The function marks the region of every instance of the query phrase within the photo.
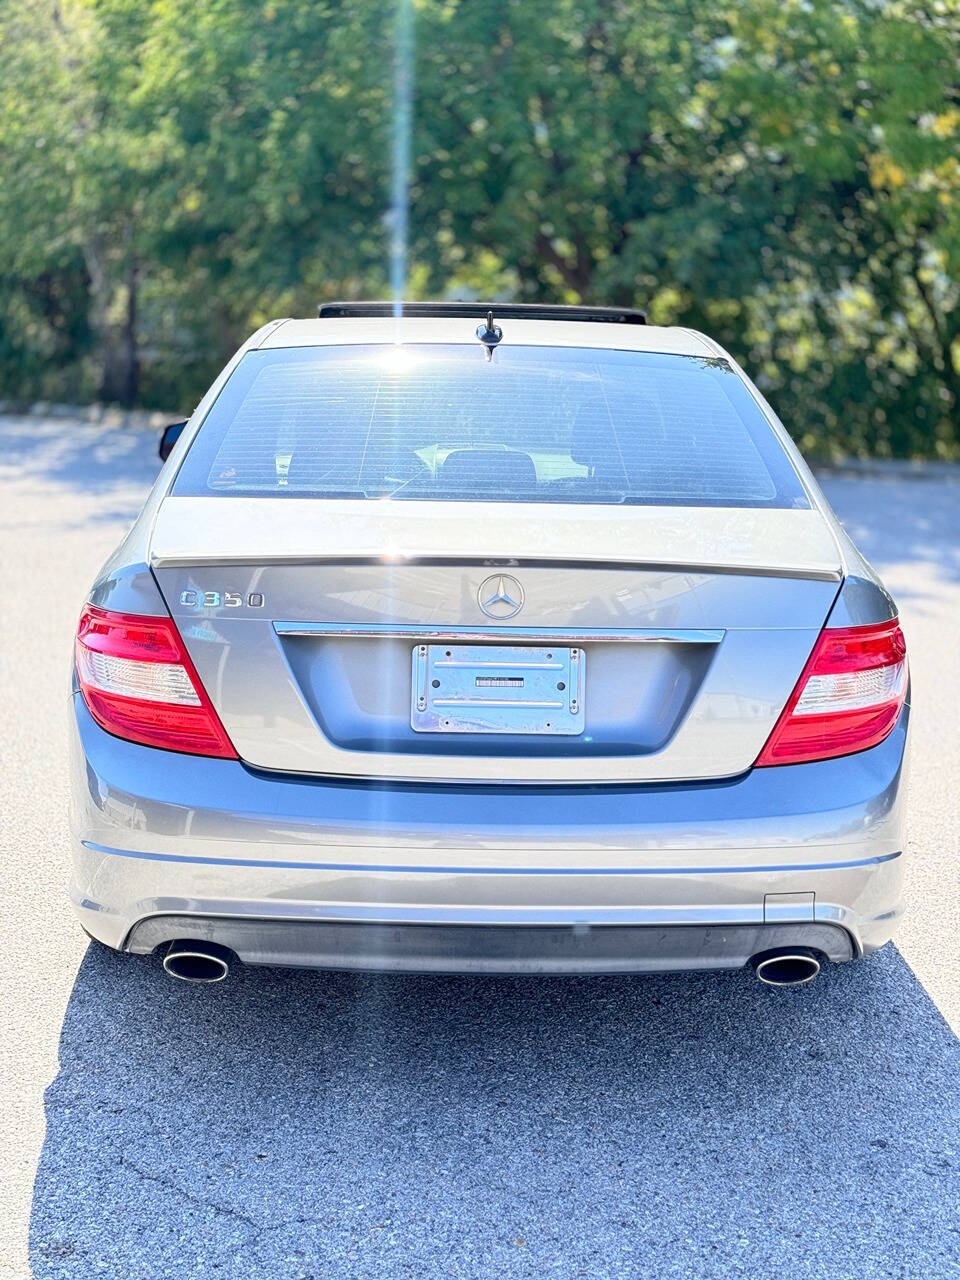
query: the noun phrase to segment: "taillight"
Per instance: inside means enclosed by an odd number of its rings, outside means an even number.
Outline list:
[[[122,738],[165,749],[199,755],[237,758],[235,751],[207,695],[171,617],[138,616],[108,611],[86,604],[78,626],[75,649],[77,674],[83,698],[94,719],[107,731]]]
[[[897,619],[885,623],[823,631],[790,698],[756,763],[760,766],[781,765],[828,758],[858,752],[878,744],[890,733],[902,709],[907,685],[907,663],[904,637]]]

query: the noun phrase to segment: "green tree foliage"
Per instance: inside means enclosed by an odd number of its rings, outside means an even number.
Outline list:
[[[801,444],[812,451],[957,456],[960,442],[960,0],[742,0],[736,5],[670,0],[414,0],[415,53],[408,293],[414,296],[491,296],[646,305],[654,321],[694,325],[715,334],[756,375]],[[0,18],[0,396],[107,399],[190,406],[239,339],[271,314],[309,314],[321,297],[383,295],[388,286],[393,0],[34,0]]]

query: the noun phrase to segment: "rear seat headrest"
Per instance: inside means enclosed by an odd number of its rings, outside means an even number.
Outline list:
[[[537,487],[537,471],[530,454],[518,450],[473,448],[452,450],[445,458],[440,473],[441,488],[460,488],[468,490],[486,490],[527,491]]]

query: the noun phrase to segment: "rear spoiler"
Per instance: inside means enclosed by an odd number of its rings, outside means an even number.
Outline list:
[[[686,573],[740,573],[840,581],[841,558],[830,527],[817,510],[632,507],[555,507],[548,523],[539,505],[516,503],[505,520],[503,506],[495,503],[393,502],[211,496],[164,498],[153,527],[149,562],[152,567],[208,564],[459,563],[498,567],[515,564],[574,567],[647,568]]]
[[[622,308],[528,303],[496,302],[370,301],[364,302],[339,301],[319,303],[317,310],[318,318],[462,318],[485,319],[491,311],[496,320],[513,319],[646,324],[646,314],[642,310]]]

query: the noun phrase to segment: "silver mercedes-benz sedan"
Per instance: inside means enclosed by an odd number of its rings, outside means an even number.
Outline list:
[[[836,520],[782,424],[738,364],[710,338],[686,329],[648,326],[637,311],[506,305],[326,304],[316,320],[274,320],[250,337],[186,422],[167,429],[160,455],[170,454],[135,525],[93,584],[76,635],[72,727],[73,903],[88,934],[111,947],[140,955],[160,951],[169,973],[205,982],[222,978],[232,963],[429,971],[599,973],[753,965],[769,983],[808,982],[825,962],[860,958],[890,940],[901,912],[903,781],[909,710],[905,646],[893,601]]]

